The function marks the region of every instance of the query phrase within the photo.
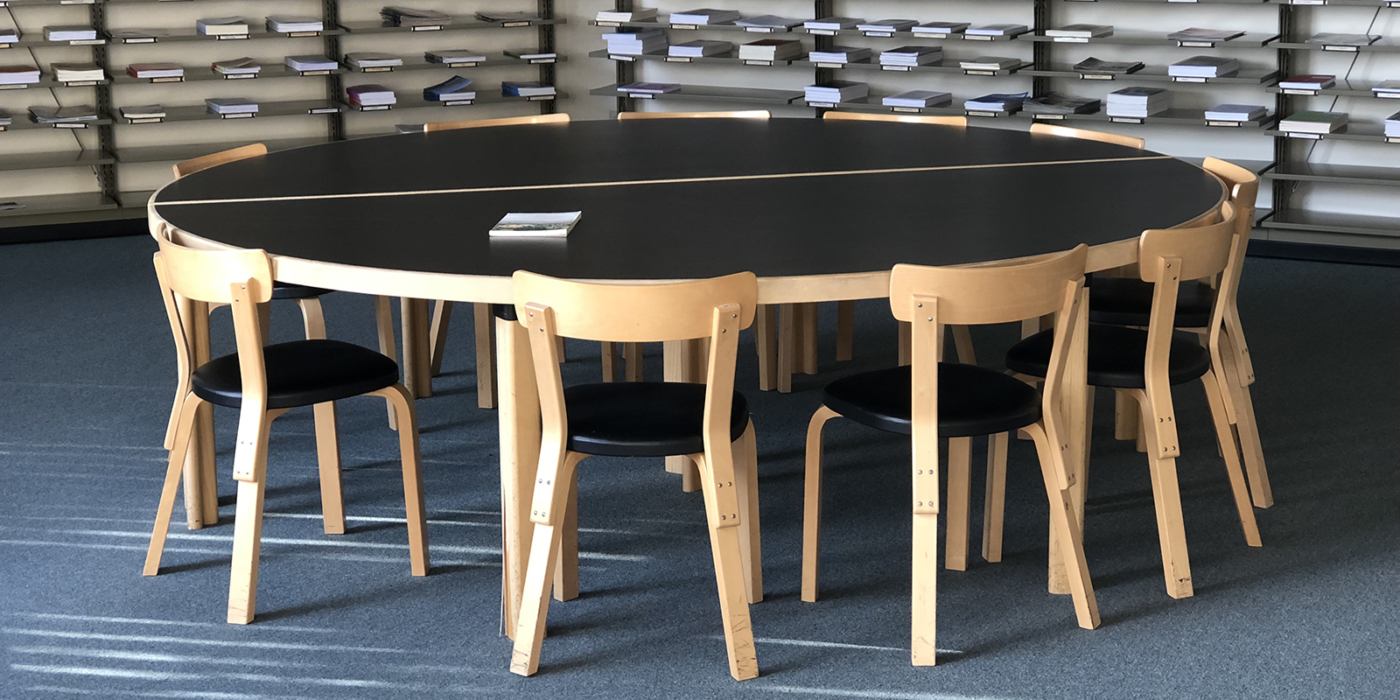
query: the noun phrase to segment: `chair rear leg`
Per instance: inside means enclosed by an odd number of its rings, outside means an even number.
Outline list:
[[[853,355],[855,307],[855,301],[837,301],[837,331],[836,360],[842,362],[851,360]]]
[[[1207,372],[1201,379],[1206,394],[1220,449],[1225,465],[1236,507],[1247,544],[1254,547],[1262,546],[1260,535],[1254,514],[1234,438],[1234,434],[1230,427],[1225,411],[1219,379],[1211,372]]]
[[[423,494],[423,482],[416,412],[413,401],[407,389],[400,383],[372,393],[386,397],[396,410],[400,445],[403,482],[412,576],[426,576],[430,565],[426,524],[426,512]]]
[[[185,463],[195,419],[202,400],[192,394],[185,397],[179,404],[179,410],[173,425],[173,435],[167,470],[143,572],[145,576],[157,575],[180,481]]]
[[[326,402],[313,406],[314,415],[323,517],[323,526],[325,534],[344,534],[346,525],[344,512],[340,454],[338,441],[336,408],[333,402]]]
[[[553,580],[553,595],[555,600],[565,602],[576,599],[579,595],[578,520],[578,473],[575,469],[571,482],[560,528],[560,545],[558,551]]]
[[[373,296],[379,352],[389,358],[397,361],[396,343],[392,313],[391,298],[384,296]],[[387,404],[388,421],[390,429],[396,429],[395,409],[391,400]]]
[[[815,603],[817,597],[820,556],[820,531],[822,488],[822,430],[827,421],[840,415],[825,406],[821,406],[810,420],[806,440],[802,569],[801,600]]]
[[[490,304],[476,303],[473,307],[474,318],[475,362],[478,408],[495,409],[498,404],[498,374],[496,348],[496,331],[495,318]]]
[[[1005,484],[1009,436],[1007,432],[988,436],[988,451],[983,523],[982,553],[984,560],[990,563],[1000,562],[1002,558]]]
[[[761,602],[763,598],[762,554],[760,531],[760,514],[758,494],[758,479],[755,432],[751,420],[740,439],[733,444],[733,458],[738,499],[744,511],[741,527],[742,533],[740,538],[747,602],[751,604]]]
[[[1267,471],[1250,390],[1249,386],[1239,386],[1237,403],[1239,422],[1237,426],[1240,444],[1249,481],[1254,505],[1260,508],[1268,508],[1275,504]]]
[[[778,357],[777,322],[777,307],[773,305],[759,305],[757,309],[754,326],[755,341],[759,370],[759,390],[764,391],[774,391],[777,387]]]
[[[429,335],[430,373],[435,377],[441,374],[441,370],[454,302],[443,300],[437,300],[434,305],[430,324]]]
[[[1193,590],[1175,461],[1174,457],[1161,457],[1164,449],[1158,442],[1155,426],[1159,418],[1142,390],[1130,390],[1130,394],[1138,403],[1142,418],[1139,434],[1146,441],[1165,582],[1168,595],[1178,599],[1193,596]]]
[[[600,356],[602,368],[602,381],[605,383],[611,383],[616,381],[617,377],[617,343],[609,341],[602,341],[600,344]]]
[[[1055,530],[1058,549],[1062,556],[1067,585],[1073,599],[1078,623],[1082,629],[1096,629],[1100,623],[1100,618],[1084,551],[1082,539],[1082,524],[1075,508],[1074,484],[1063,490],[1059,489],[1054,462],[1058,457],[1041,424],[1037,423],[1027,428],[1036,446],[1050,508],[1051,525]]]
[[[949,570],[966,571],[969,546],[970,499],[971,438],[966,437],[949,438],[946,510],[946,524],[945,565]]]

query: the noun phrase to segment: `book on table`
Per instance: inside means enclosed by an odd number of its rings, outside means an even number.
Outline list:
[[[1124,75],[1134,73],[1143,69],[1144,63],[1136,61],[1107,61],[1094,57],[1089,57],[1074,65],[1073,70],[1080,73],[1095,75]]]
[[[773,15],[762,15],[733,21],[735,25],[755,30],[767,30],[771,31],[784,30],[789,30],[794,27],[801,25],[804,21]]]
[[[310,16],[276,15],[270,15],[265,18],[266,28],[270,31],[278,33],[301,33],[320,32],[324,30],[323,21],[318,18]]]
[[[1306,43],[1328,46],[1362,47],[1371,45],[1380,39],[1379,35],[1344,33],[1317,33],[1307,39]]]
[[[53,63],[50,67],[54,72],[56,81],[65,83],[80,82],[92,82],[104,80],[106,76],[102,68],[93,63]]]
[[[655,95],[681,91],[681,85],[670,83],[644,82],[632,82],[618,87],[618,92],[632,94],[640,94]]]
[[[1061,27],[1045,30],[1045,36],[1056,38],[1076,38],[1083,39],[1098,38],[1110,36],[1114,33],[1114,27],[1107,25],[1083,24],[1072,24]]]
[[[654,53],[667,47],[669,41],[663,29],[647,29],[620,31],[602,35],[606,41],[609,54],[636,55]]]
[[[910,30],[918,24],[917,20],[907,19],[881,19],[870,22],[865,22],[858,24],[856,28],[863,33],[872,34],[887,34]]]
[[[450,16],[440,11],[405,7],[401,6],[384,6],[380,11],[381,18],[387,26],[403,26],[407,27],[438,26],[450,24],[452,20]]]
[[[1372,87],[1373,96],[1385,98],[1400,98],[1400,80],[1385,80]]]
[[[944,37],[953,35],[962,34],[970,27],[970,23],[964,22],[934,21],[918,25],[910,30],[917,37]]]
[[[96,108],[89,105],[61,107],[35,106],[29,108],[30,117],[32,121],[42,124],[70,124],[97,121],[99,117]]]
[[[43,28],[44,36],[46,41],[55,42],[82,41],[92,41],[97,39],[97,30],[91,27],[78,25],[66,25],[62,26],[47,26]]]
[[[125,71],[132,77],[142,79],[159,79],[182,78],[184,74],[184,67],[178,64],[167,62],[154,62],[150,63],[140,63],[130,64]]]
[[[426,101],[437,102],[448,102],[471,101],[476,99],[476,91],[471,88],[473,81],[462,76],[453,76],[445,81],[423,89],[423,97]]]
[[[1029,28],[1025,25],[1015,24],[990,24],[967,28],[963,33],[968,36],[1013,37],[1029,32]]]
[[[1148,87],[1131,87],[1115,91],[1108,94],[1105,101],[1105,112],[1112,117],[1144,118],[1164,112],[1170,108],[1170,92],[1164,88]]]
[[[859,24],[865,21],[863,18],[839,17],[834,16],[804,21],[803,25],[807,30],[830,31],[836,31],[855,28]]]
[[[1334,87],[1336,83],[1335,76],[1328,74],[1305,74],[1291,76],[1279,82],[1279,88],[1287,90],[1298,90],[1315,91]]]
[[[743,44],[739,48],[739,58],[743,60],[766,61],[789,60],[800,57],[803,53],[803,47],[799,40],[768,38]]]
[[[197,20],[196,27],[199,34],[210,36],[239,35],[245,35],[249,33],[249,24],[241,17],[222,17],[220,18],[207,18]]]
[[[437,50],[425,52],[424,57],[427,62],[446,64],[469,63],[480,63],[487,60],[486,55],[470,50]]]
[[[1222,104],[1205,111],[1205,119],[1209,121],[1244,122],[1250,122],[1260,120],[1267,116],[1268,112],[1267,107],[1256,105],[1230,104]]]
[[[514,81],[502,81],[501,86],[503,96],[514,97],[539,97],[554,96],[558,93],[554,85],[546,85],[538,81],[528,81],[524,82]]]
[[[1245,31],[1211,29],[1191,27],[1186,29],[1168,34],[1167,38],[1174,41],[1190,43],[1212,43],[1225,42],[1245,35]]]
[[[1079,98],[1051,92],[1043,96],[1026,99],[1023,103],[1023,110],[1029,114],[1038,115],[1055,115],[1088,114],[1099,112],[1102,102],[1096,99]]]
[[[507,213],[489,232],[489,236],[495,238],[566,238],[581,218],[581,211],[568,212],[538,213]]]
[[[249,57],[242,57],[213,63],[211,67],[215,72],[225,75],[255,75],[259,73],[262,67],[257,61]]]
[[[611,22],[615,23],[630,22],[653,21],[657,16],[657,8],[639,8],[630,11],[614,10],[599,10],[595,16],[595,22]]]
[[[960,61],[959,65],[963,70],[976,71],[995,71],[1006,70],[1022,65],[1022,60],[1017,58],[988,56],[982,56]]]
[[[521,49],[509,49],[503,51],[503,55],[508,57],[526,61],[542,61],[557,60],[558,56],[557,52],[548,52],[535,50]]]
[[[1227,77],[1239,73],[1240,65],[1237,59],[1213,56],[1195,56],[1170,65],[1168,69],[1169,76],[1176,77],[1210,78]]]
[[[872,50],[866,47],[857,48],[840,46],[835,46],[825,51],[813,51],[809,53],[808,60],[817,63],[832,63],[837,64],[869,62],[872,56]]]
[[[479,20],[487,22],[500,23],[509,23],[533,21],[540,18],[535,14],[521,11],[500,11],[484,10],[475,12],[475,17]]]
[[[256,114],[259,110],[258,102],[242,97],[231,97],[227,98],[209,98],[204,101],[209,112],[221,115],[238,114]]]
[[[964,110],[971,112],[981,112],[1012,113],[1020,111],[1029,93],[1006,93],[1002,94],[991,94],[968,100],[964,102]]]
[[[820,84],[807,86],[804,91],[805,102],[811,102],[831,104],[852,101],[868,97],[869,93],[869,85],[865,83],[840,80],[833,80]]]
[[[321,55],[302,55],[298,56],[284,56],[284,62],[286,66],[295,71],[301,72],[322,71],[333,71],[339,69],[339,64],[332,59]]]
[[[952,93],[926,90],[910,90],[882,97],[882,105],[890,107],[911,108],[917,108],[938,107],[950,105],[952,101]]]
[[[376,84],[365,84],[348,87],[346,91],[349,101],[353,105],[364,107],[377,106],[387,106],[396,104],[397,100],[396,94],[387,87]]]
[[[29,65],[16,65],[14,66],[0,66],[0,85],[17,85],[38,83],[41,79],[41,72],[37,67]]]
[[[1386,138],[1391,138],[1400,137],[1400,111],[1386,119],[1384,125]]]
[[[694,40],[679,44],[674,44],[669,47],[668,55],[674,57],[707,57],[728,54],[734,49],[733,43],[727,41],[707,40]]]
[[[713,25],[730,24],[740,19],[741,15],[738,11],[703,8],[674,13],[669,16],[668,20],[671,24],[694,25]]]
[[[129,120],[152,120],[163,119],[166,115],[164,107],[159,104],[151,104],[147,105],[141,105],[125,106],[120,108],[120,112],[122,117]]]
[[[345,55],[346,62],[353,67],[361,69],[374,68],[391,68],[403,65],[403,59],[397,55],[378,52],[353,52]]]
[[[943,51],[941,47],[921,46],[904,46],[882,52],[879,57],[880,65],[899,66],[914,66],[934,64],[943,61]]]
[[[1293,114],[1282,120],[1278,127],[1280,131],[1313,134],[1326,134],[1334,132],[1346,126],[1349,118],[1347,114],[1342,113],[1315,111],[1302,111]]]

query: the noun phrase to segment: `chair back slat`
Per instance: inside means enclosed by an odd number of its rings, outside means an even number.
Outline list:
[[[892,273],[890,302],[892,312],[899,321],[912,321],[919,314],[913,299],[914,295],[937,297],[939,323],[950,325],[974,325],[1004,323],[1052,314],[1060,310],[1063,300],[1065,280],[1082,277],[1087,257],[1087,246],[1082,244],[1071,251],[1050,255],[1028,262],[1004,266],[971,268],[933,267],[903,264],[895,266]]]
[[[430,133],[452,130],[489,127],[535,124],[551,124],[566,123],[570,121],[570,116],[565,113],[556,113],[552,114],[532,115],[517,117],[470,120],[435,122],[424,124],[424,133]]]
[[[745,272],[712,279],[674,283],[598,283],[570,281],[518,270],[514,275],[515,303],[518,316],[525,323],[529,313],[527,306],[533,302],[553,309],[555,326],[560,336],[588,340],[620,342],[655,342],[693,339],[711,336],[714,308],[736,304],[740,310],[740,328],[746,328],[752,323],[756,307],[757,284],[755,275]]]
[[[249,299],[255,304],[270,301],[272,291],[272,276],[270,259],[265,251],[255,249],[247,250],[199,250],[183,246],[172,240],[174,231],[164,226],[156,235],[165,269],[166,282],[174,293],[194,301],[227,304],[234,300],[230,285],[255,280],[257,289],[250,291]]]
[[[620,121],[658,119],[722,118],[735,119],[769,120],[772,114],[765,110],[745,110],[743,111],[685,112],[619,112],[616,119]]]
[[[269,151],[263,143],[254,143],[248,145],[215,153],[176,163],[173,167],[175,177],[178,179],[215,166],[244,159],[266,155]]]
[[[1139,240],[1139,272],[1144,282],[1158,282],[1156,261],[1160,259],[1179,259],[1182,267],[1174,273],[1180,279],[1198,279],[1213,276],[1223,271],[1229,261],[1236,231],[1237,219],[1234,209],[1229,203],[1224,203],[1221,212],[1221,221],[1201,227],[1151,230],[1143,232]]]
[[[840,121],[874,121],[962,127],[966,127],[968,123],[965,116],[904,115],[837,111],[827,111],[823,116],[823,120]]]
[[[1145,140],[1140,138],[1122,135],[1041,123],[1033,123],[1028,132],[1035,134],[1069,138],[1074,138],[1112,144],[1139,149],[1145,149]]]

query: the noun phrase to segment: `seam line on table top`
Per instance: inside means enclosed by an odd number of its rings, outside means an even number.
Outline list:
[[[861,170],[829,171],[679,178],[620,181],[501,186],[428,190],[281,196],[234,198],[160,202],[156,202],[155,206],[219,204],[346,199],[442,194],[458,194],[643,185],[798,178],[911,173],[963,170],[1127,162],[1175,159],[1168,155],[1113,158],[944,166],[926,166]]]

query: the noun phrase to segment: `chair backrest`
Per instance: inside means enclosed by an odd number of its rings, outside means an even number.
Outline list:
[[[1152,283],[1205,278],[1218,274],[1224,270],[1229,261],[1237,226],[1237,218],[1233,206],[1228,202],[1223,204],[1219,222],[1197,227],[1150,230],[1143,232],[1139,239],[1139,274],[1143,281]],[[1168,270],[1162,269],[1162,261],[1178,261]]]
[[[455,121],[435,122],[424,124],[424,133],[462,129],[531,124],[549,124],[566,123],[570,121],[570,116],[565,113],[555,113],[551,114],[532,115],[517,117]]]
[[[619,112],[616,119],[620,121],[652,119],[716,118],[766,120],[771,118],[770,112],[763,110],[748,110],[742,111],[687,112]]]
[[[263,143],[254,143],[248,145],[215,153],[176,163],[173,168],[176,179],[207,169],[211,167],[248,158],[266,155],[269,151]]]
[[[823,116],[823,120],[843,121],[847,120],[858,121],[876,121],[966,127],[968,123],[965,116],[904,115],[838,111],[827,111]]]
[[[1036,122],[1029,129],[1030,133],[1037,134],[1081,139],[1113,144],[1139,149],[1145,148],[1145,139],[1122,135],[1048,124]]]
[[[1072,250],[1020,263],[991,267],[931,267],[902,264],[892,268],[890,296],[891,311],[898,320],[911,323],[913,449],[918,456],[916,463],[936,466],[925,478],[914,476],[915,512],[938,513],[938,370],[944,326],[1004,323],[1057,314],[1053,345],[1042,396],[1043,422],[1051,445],[1062,445],[1059,420],[1063,381],[1078,321],[1088,248],[1082,244]],[[1052,450],[1052,466],[1062,489],[1068,487],[1068,475],[1059,450]]]

